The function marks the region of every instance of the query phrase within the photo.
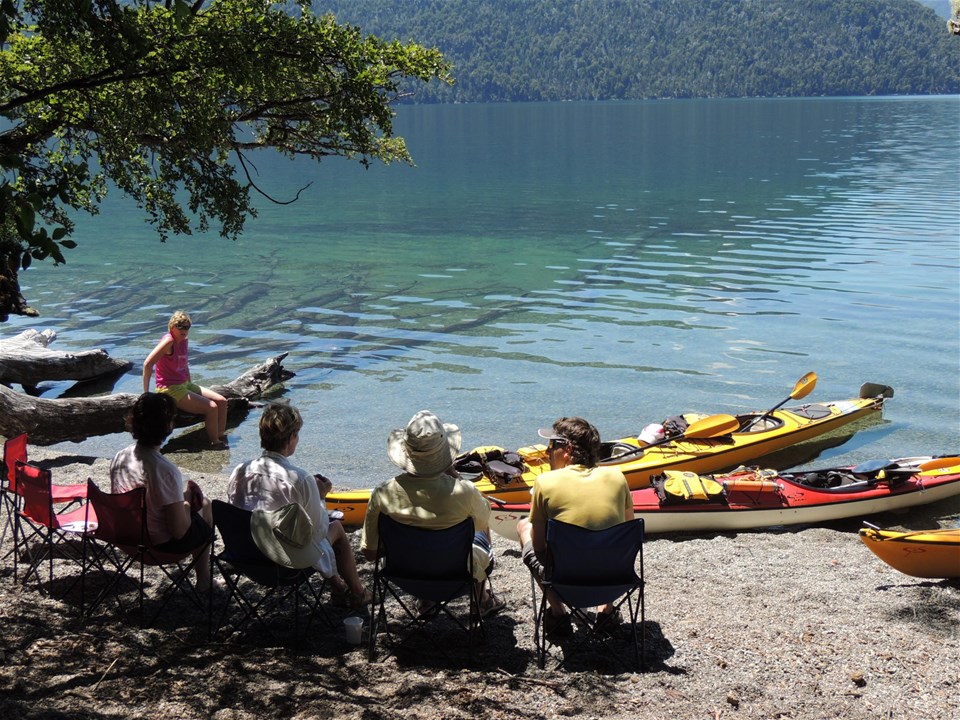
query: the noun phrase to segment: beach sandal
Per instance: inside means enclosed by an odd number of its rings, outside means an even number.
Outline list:
[[[480,605],[479,612],[481,618],[486,618],[495,614],[502,610],[506,607],[506,602],[494,594],[492,591],[488,591]]]
[[[436,610],[436,602],[429,600],[419,599],[417,602],[417,613],[419,617],[424,617],[430,614]]]
[[[372,594],[369,589],[364,588],[361,593],[355,593],[347,589],[339,590],[336,588],[331,588],[331,604],[336,607],[358,610],[367,606],[372,602]]]
[[[596,632],[608,635],[613,635],[623,622],[619,610],[608,613],[598,613],[595,624]]]

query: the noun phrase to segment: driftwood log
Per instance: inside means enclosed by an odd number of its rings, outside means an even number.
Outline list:
[[[125,417],[139,395],[127,393],[120,393],[97,397],[61,399],[43,399],[22,394],[0,384],[0,435],[8,438],[27,432],[31,443],[39,445],[48,445],[65,441],[79,442],[89,437],[125,432]],[[252,401],[261,397],[271,388],[294,376],[292,372],[283,368],[282,363],[287,354],[283,353],[251,369],[226,385],[211,385],[212,388],[227,398],[229,415],[232,419],[248,411]],[[201,422],[200,416],[182,414],[178,419],[178,427]]]
[[[41,382],[69,380],[84,381],[111,375],[119,375],[128,371],[132,366],[132,362],[111,358],[103,348],[75,353],[51,350],[48,346],[56,339],[56,333],[51,330],[39,331],[28,329],[11,338],[0,340],[0,384],[20,384],[29,392],[34,390]]]

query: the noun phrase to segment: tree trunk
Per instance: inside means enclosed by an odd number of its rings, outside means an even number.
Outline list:
[[[75,380],[80,381],[93,379],[108,375],[117,375],[127,371],[134,365],[129,361],[122,361],[111,358],[104,349],[98,349],[74,353],[51,350],[47,347],[56,339],[56,334],[51,330],[38,331],[29,329],[10,339],[0,339],[0,383],[7,384],[18,383],[28,390],[45,381]]]
[[[39,314],[36,310],[29,306],[22,294],[19,282],[19,269],[21,265],[22,250],[11,251],[0,251],[0,323],[6,322],[11,314],[35,317]]]
[[[79,442],[89,437],[124,432],[126,417],[138,395],[123,393],[91,398],[45,399],[23,395],[0,384],[0,434],[8,438],[27,432],[30,442],[39,445],[48,445],[65,441]],[[271,388],[295,375],[281,366],[287,354],[283,353],[253,368],[226,385],[216,385],[211,387],[228,399],[229,416],[247,413],[251,401],[261,397]],[[199,416],[179,413],[178,426],[193,424],[201,421]]]

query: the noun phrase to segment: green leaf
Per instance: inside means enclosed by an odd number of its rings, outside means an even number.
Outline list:
[[[15,221],[18,232],[22,237],[26,238],[32,235],[35,223],[35,211],[31,205],[25,203],[19,205],[16,210]]]
[[[216,230],[224,237],[236,238],[256,212],[253,195],[274,196],[270,178],[254,179],[246,173],[258,152],[272,150],[289,157],[308,157],[318,162],[333,155],[361,161],[411,161],[403,143],[393,135],[393,104],[402,80],[430,80],[447,72],[440,54],[411,42],[385,42],[337,22],[332,14],[317,15],[310,0],[0,0],[0,228],[29,253],[23,262],[64,259],[62,251],[77,248],[70,236],[77,211],[97,215],[108,190],[114,188],[137,203],[160,237]],[[0,294],[0,318],[6,313],[4,294]],[[276,201],[296,200],[297,190]]]

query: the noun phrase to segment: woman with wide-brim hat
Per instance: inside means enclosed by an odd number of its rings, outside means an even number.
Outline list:
[[[401,523],[428,529],[446,529],[469,517],[473,519],[475,532],[473,555],[474,578],[478,584],[481,616],[488,616],[502,609],[506,604],[487,587],[486,580],[493,567],[493,558],[489,527],[490,506],[472,483],[459,477],[453,465],[461,445],[461,431],[455,424],[443,423],[432,411],[424,410],[415,414],[405,427],[392,430],[387,441],[387,451],[389,459],[404,472],[376,487],[371,494],[362,530],[361,549],[367,559],[375,561],[379,542],[378,520],[381,513]]]

